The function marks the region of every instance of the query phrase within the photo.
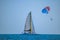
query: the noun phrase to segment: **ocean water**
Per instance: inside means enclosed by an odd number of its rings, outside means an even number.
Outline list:
[[[0,40],[60,40],[60,34],[0,34]]]

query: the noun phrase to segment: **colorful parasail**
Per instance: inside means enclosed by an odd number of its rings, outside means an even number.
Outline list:
[[[48,14],[49,10],[50,12],[50,8],[51,7],[47,6],[46,7],[42,9],[42,13],[44,14]]]

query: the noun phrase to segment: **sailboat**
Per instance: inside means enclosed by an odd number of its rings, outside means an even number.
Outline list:
[[[24,34],[35,34],[34,26],[32,21],[32,17],[31,12],[30,12],[27,17],[26,20],[24,30]]]

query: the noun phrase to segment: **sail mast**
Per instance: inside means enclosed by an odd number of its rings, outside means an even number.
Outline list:
[[[30,14],[30,27],[31,31],[30,31],[32,34],[32,22],[31,11]]]

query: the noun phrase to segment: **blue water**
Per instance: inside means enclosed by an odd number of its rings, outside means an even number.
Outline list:
[[[0,40],[60,40],[60,35],[58,34],[0,34]]]

